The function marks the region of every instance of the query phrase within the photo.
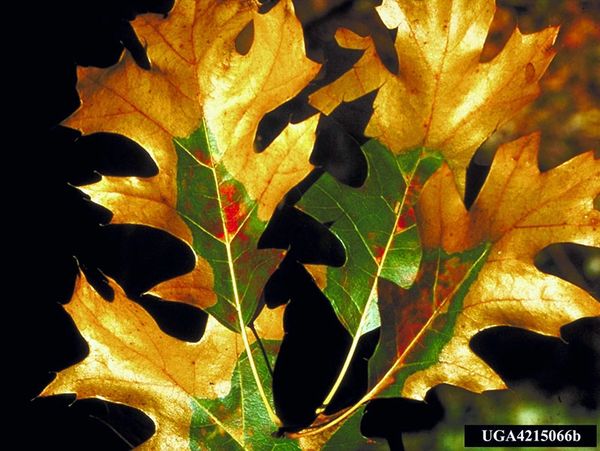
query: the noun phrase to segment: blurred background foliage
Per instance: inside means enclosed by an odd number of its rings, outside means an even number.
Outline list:
[[[524,424],[541,425],[564,424],[590,424],[590,413],[587,409],[570,405],[560,401],[569,394],[549,398],[543,395],[533,386],[526,384],[521,384],[509,390],[487,392],[479,395],[454,387],[445,385],[435,389],[439,398],[445,409],[444,419],[432,429],[418,433],[404,433],[404,446],[407,451],[434,450],[458,450],[464,447],[464,424]],[[544,451],[554,451],[558,448],[535,447],[537,448],[518,448]],[[512,451],[517,448],[493,447],[494,450]],[[577,447],[578,450],[593,450],[597,448]]]
[[[482,58],[487,61],[500,51],[517,24],[523,33],[530,33],[552,25],[561,25],[556,45],[557,55],[541,81],[542,94],[511,121],[503,126],[486,142],[478,156],[480,162],[488,163],[499,144],[538,130],[543,134],[540,157],[540,168],[545,171],[584,151],[596,148],[600,139],[600,2],[593,0],[499,0],[496,13]]]

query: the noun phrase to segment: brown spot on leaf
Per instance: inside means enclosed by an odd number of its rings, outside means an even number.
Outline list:
[[[534,65],[530,62],[526,65],[525,70],[525,78],[527,83],[531,83],[535,81],[536,77],[536,73]]]

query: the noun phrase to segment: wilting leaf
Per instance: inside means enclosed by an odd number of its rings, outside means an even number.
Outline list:
[[[198,257],[193,272],[158,285],[151,292],[165,298],[186,302],[207,309],[230,328],[240,330],[239,310],[245,324],[252,318],[260,291],[269,275],[281,259],[281,251],[256,251],[256,243],[275,207],[285,193],[310,171],[309,156],[313,144],[317,118],[287,127],[281,136],[261,155],[254,154],[253,140],[257,125],[263,115],[299,92],[320,67],[307,59],[304,53],[301,28],[294,15],[290,2],[282,2],[265,15],[258,14],[255,3],[232,1],[217,2],[182,0],[177,2],[168,20],[155,16],[141,16],[132,25],[147,46],[152,70],[143,70],[128,56],[108,70],[80,68],[78,88],[84,106],[65,122],[86,132],[108,131],[122,134],[138,142],[151,153],[159,168],[158,176],[146,179],[106,177],[86,190],[94,200],[114,212],[113,222],[145,224],[166,230],[190,244]],[[243,56],[235,48],[236,37],[251,20],[254,24],[253,43]]]
[[[551,28],[529,35],[523,35],[516,29],[501,53],[488,63],[480,63],[479,59],[494,13],[494,0],[460,1],[448,1],[384,0],[377,10],[388,28],[397,28],[396,49],[400,65],[399,73],[395,75],[387,71],[378,54],[371,37],[361,37],[345,29],[338,30],[336,37],[342,47],[364,50],[364,54],[354,67],[335,82],[310,96],[310,104],[327,114],[343,101],[351,101],[375,89],[379,90],[373,106],[374,111],[366,130],[366,135],[375,138],[396,153],[419,146],[440,150],[455,173],[459,188],[463,191],[466,168],[475,150],[499,125],[509,119],[539,93],[538,81],[554,55],[552,47],[558,28]]]
[[[429,388],[442,383],[452,384],[477,392],[505,387],[499,377],[469,349],[469,341],[477,332],[493,326],[510,325],[557,337],[561,326],[582,317],[600,315],[600,304],[585,291],[557,277],[543,273],[534,266],[534,258],[544,247],[556,242],[570,242],[595,246],[600,245],[600,212],[594,210],[593,201],[600,193],[600,163],[590,151],[544,174],[537,169],[539,135],[531,135],[500,147],[487,181],[470,211],[465,210],[449,168],[444,166],[426,183],[417,206],[417,219],[424,252],[423,263],[416,283],[408,290],[392,290],[379,302],[383,328],[380,342],[370,363],[373,391],[385,396],[403,396],[422,399]]]
[[[150,315],[135,303],[127,300],[120,287],[114,284],[115,298],[112,303],[104,301],[83,278],[79,278],[71,302],[65,306],[89,346],[89,355],[81,362],[59,373],[56,378],[41,395],[75,393],[79,399],[97,397],[138,408],[151,417],[156,425],[156,434],[142,446],[148,449],[187,449],[199,438],[208,449],[226,449],[219,446],[226,441],[242,449],[261,449],[262,438],[273,432],[273,426],[257,392],[256,384],[250,371],[240,334],[231,331],[209,316],[204,336],[199,343],[187,343],[163,334]],[[275,312],[265,311],[256,321],[257,332],[265,339],[265,347],[271,358],[277,347],[277,341],[282,338],[281,309]],[[259,373],[270,397],[270,377],[263,359],[256,358]],[[254,343],[252,353],[259,354],[259,347]],[[250,421],[255,435],[250,434]]]

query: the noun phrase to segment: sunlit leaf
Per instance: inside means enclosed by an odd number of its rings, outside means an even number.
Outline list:
[[[140,68],[130,55],[125,55],[118,64],[109,69],[82,68],[78,70],[78,89],[83,106],[64,123],[88,133],[102,131],[122,134],[143,146],[157,163],[159,174],[149,178],[106,177],[85,189],[92,200],[110,209],[114,215],[111,222],[144,224],[165,230],[188,243],[196,255],[195,268],[189,274],[171,279],[153,288],[150,292],[169,300],[182,301],[206,310],[232,333],[224,345],[236,348],[236,361],[243,348],[256,386],[251,393],[259,398],[270,420],[262,426],[273,429],[278,423],[270,399],[270,381],[263,381],[260,360],[256,362],[251,347],[253,322],[258,312],[258,299],[267,279],[283,257],[284,252],[272,250],[257,251],[257,243],[275,208],[286,192],[310,172],[309,156],[314,142],[317,117],[289,126],[261,155],[255,153],[253,141],[259,121],[268,112],[298,93],[319,69],[319,65],[306,58],[300,25],[295,18],[291,1],[281,2],[266,15],[260,14],[258,3],[231,1],[220,2],[179,0],[167,20],[158,16],[141,16],[132,24],[140,40],[146,43],[151,68]],[[186,367],[198,360],[209,368],[220,355],[200,351],[182,358]],[[177,441],[187,441],[185,430],[190,420],[184,416],[178,419]],[[160,338],[157,331],[145,331],[151,341]],[[111,320],[112,333],[119,333],[119,322]],[[230,384],[230,374],[220,374],[220,381]],[[200,397],[202,393],[189,389],[186,395]],[[96,396],[106,389],[99,379]],[[235,440],[243,444],[245,432]],[[252,415],[262,416],[258,409]]]
[[[379,278],[387,279],[405,288],[409,287],[415,279],[419,265],[421,253],[415,219],[414,204],[425,181],[442,164],[439,155],[420,148],[396,157],[383,146],[375,141],[370,141],[363,148],[368,164],[368,178],[361,188],[350,188],[326,173],[302,198],[297,207],[324,223],[332,223],[331,230],[342,240],[346,253],[346,260],[341,267],[310,268],[321,287],[331,302],[341,322],[353,336],[361,335],[379,327],[377,307],[377,283]]]
[[[524,35],[515,30],[503,50],[490,62],[480,63],[480,56],[494,13],[494,0],[450,1],[384,0],[378,10],[382,20],[390,29],[397,29],[395,45],[400,66],[398,75],[390,73],[381,61],[371,37],[361,37],[345,29],[338,30],[336,37],[341,46],[354,49],[364,49],[364,54],[351,70],[334,82],[310,96],[311,105],[328,114],[343,101],[350,101],[378,88],[373,114],[366,129],[367,136],[375,138],[396,153],[419,146],[440,150],[455,173],[459,189],[463,190],[467,165],[478,146],[499,126],[539,94],[538,81],[555,54],[552,45],[557,33],[557,28],[549,28],[534,34]]]
[[[254,154],[253,139],[258,123],[264,114],[295,95],[315,74],[319,66],[305,57],[301,31],[289,2],[282,2],[265,15],[259,14],[255,4],[233,1],[217,2],[182,0],[177,2],[168,20],[158,16],[140,16],[133,24],[138,35],[148,46],[151,70],[141,69],[128,54],[111,69],[80,68],[78,87],[83,106],[65,122],[86,132],[107,131],[123,134],[141,144],[154,157],[160,173],[149,179],[108,177],[85,189],[93,200],[109,208],[114,214],[112,223],[140,223],[164,229],[190,244],[197,256],[196,267],[191,273],[168,281],[154,288],[151,293],[208,309],[230,328],[240,330],[237,310],[242,307],[244,324],[254,315],[258,295],[268,276],[282,258],[282,254],[274,251],[256,252],[256,243],[274,209],[285,193],[310,171],[309,156],[313,143],[317,117],[289,127],[262,155]],[[235,48],[235,38],[250,21],[254,22],[254,38],[250,50],[243,56]]]
[[[553,242],[569,242],[592,246],[600,246],[600,212],[594,208],[594,201],[600,194],[600,163],[589,151],[546,173],[540,173],[537,164],[539,135],[534,134],[504,145],[499,149],[485,184],[471,209],[466,210],[449,167],[445,163],[425,184],[416,205],[416,218],[423,254],[421,265],[415,282],[408,290],[384,279],[379,281],[377,302],[381,320],[380,341],[369,363],[370,389],[360,402],[337,417],[319,416],[308,433],[324,431],[355,413],[362,403],[379,396],[401,396],[423,400],[429,388],[445,383],[459,386],[475,392],[505,388],[504,381],[470,349],[469,342],[476,333],[490,327],[503,325],[519,327],[548,335],[559,336],[561,326],[583,317],[600,315],[600,304],[586,291],[555,276],[541,272],[534,264],[535,255]]]
[[[503,146],[499,150],[483,189],[471,209],[467,211],[461,201],[449,168],[444,166],[426,183],[417,206],[417,217],[424,253],[423,264],[417,281],[409,291],[397,290],[380,303],[382,322],[381,341],[371,362],[372,383],[380,393],[389,396],[400,395],[422,399],[429,388],[442,383],[448,383],[476,391],[503,388],[504,384],[491,368],[470,350],[469,341],[477,332],[493,326],[510,325],[549,335],[559,336],[561,326],[582,317],[600,315],[600,304],[585,291],[555,276],[541,272],[534,264],[536,254],[551,243],[570,242],[594,246],[600,245],[600,213],[592,207],[594,198],[600,194],[600,163],[590,151],[544,174],[537,169],[539,135],[531,135]]]
[[[225,327],[210,316],[204,335],[199,343],[187,343],[164,334],[146,311],[126,298],[120,287],[114,284],[115,298],[112,303],[106,302],[83,278],[79,278],[71,302],[65,306],[89,346],[89,355],[81,362],[59,373],[57,377],[44,391],[42,395],[73,393],[80,399],[96,397],[138,408],[147,414],[156,424],[156,433],[143,446],[147,449],[186,449],[205,432],[204,443],[211,449],[224,449],[219,446],[226,440],[242,449],[260,448],[261,437],[271,434],[274,428],[257,392],[256,383],[249,368],[241,336]],[[278,341],[282,338],[281,311],[265,312],[256,321],[257,332],[264,337],[267,350],[272,359]],[[257,357],[259,373],[270,397],[270,376],[264,361]],[[255,435],[251,436],[245,428],[244,415],[254,422]],[[259,354],[258,344],[253,344],[253,353]]]
[[[80,277],[72,301],[65,307],[90,347],[89,357],[60,373],[42,394],[74,393],[80,398],[99,398],[139,408],[154,420],[157,432],[144,446],[150,449],[369,449],[380,445],[361,436],[360,423],[365,403],[378,396],[403,396],[420,400],[431,387],[447,382],[476,392],[505,387],[501,378],[468,347],[472,337],[483,329],[500,325],[515,326],[558,337],[561,325],[585,316],[600,315],[600,305],[584,290],[536,268],[534,258],[544,248],[557,242],[599,247],[600,164],[589,152],[543,174],[536,165],[540,137],[533,134],[500,147],[480,195],[468,211],[462,201],[465,170],[475,150],[493,131],[539,94],[538,81],[552,59],[556,27],[525,36],[516,29],[501,52],[489,62],[479,62],[494,9],[493,0],[449,1],[384,0],[378,8],[382,22],[395,31],[399,72],[393,75],[381,61],[371,37],[361,37],[341,28],[335,37],[342,46],[365,51],[350,71],[310,96],[310,103],[326,115],[341,103],[377,90],[366,134],[374,139],[362,147],[369,170],[363,187],[347,187],[327,173],[309,187],[296,206],[330,228],[345,248],[346,261],[339,267],[307,266],[352,338],[348,354],[313,423],[303,431],[285,434],[273,410],[271,370],[282,338],[282,310],[261,310],[259,300],[266,282],[286,254],[284,250],[258,249],[258,242],[278,204],[313,169],[309,159],[315,139],[318,116],[290,125],[261,153],[255,152],[254,139],[261,118],[304,90],[321,67],[306,57],[302,31],[289,0],[265,7],[258,2],[178,0],[169,18],[142,15],[132,26],[147,48],[150,67],[140,68],[129,54],[110,69],[80,68],[78,88],[83,106],[64,123],[88,133],[107,132],[122,134],[143,146],[157,163],[158,175],[151,177],[106,177],[84,188],[92,200],[113,211],[112,222],[142,224],[164,230],[186,242],[195,254],[194,270],[156,285],[150,293],[201,308],[210,313],[205,333],[198,343],[185,343],[163,333],[152,318],[111,281],[116,298],[109,304]],[[333,414],[326,409],[345,380],[361,336],[378,328],[381,338],[369,363],[370,381],[367,394],[354,405]]]

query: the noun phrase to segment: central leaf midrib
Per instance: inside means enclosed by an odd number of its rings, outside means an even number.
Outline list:
[[[246,327],[240,299],[233,257],[231,247],[231,243],[239,231],[244,225],[252,213],[253,208],[249,211],[234,233],[230,235],[225,217],[223,213],[223,203],[219,187],[220,186],[217,174],[215,161],[213,155],[215,150],[212,145],[210,140],[208,127],[204,119],[201,124],[205,132],[207,149],[205,149],[210,159],[210,166],[197,159],[188,149],[175,139],[174,140],[198,165],[209,169],[212,175],[215,189],[224,240],[220,240],[225,247],[234,300],[234,305],[226,298],[227,302],[236,310],[238,321],[239,331],[243,341],[245,353],[248,357],[248,361],[262,401],[269,416],[274,423],[278,423],[277,417],[272,410],[265,392],[253,358],[248,337],[246,331]]]
[[[392,224],[392,228],[389,234],[387,242],[382,254],[379,263],[371,253],[376,264],[377,269],[371,287],[361,318],[360,322],[353,340],[359,341],[356,337],[360,337],[360,331],[363,325],[364,319],[372,301],[374,292],[377,288],[377,284],[386,261],[391,244],[396,234],[397,223],[401,215],[402,215],[409,189],[422,159],[420,157],[410,174],[407,178],[403,177],[405,184],[405,189],[400,204],[397,203],[397,212],[394,212],[394,220]],[[397,234],[404,233],[408,228],[399,233]],[[398,166],[399,173],[402,174],[402,172]]]
[[[400,168],[398,169],[405,183],[405,188],[400,205],[397,204],[397,212],[395,212],[391,230],[385,247],[379,262],[375,259],[369,248],[369,252],[375,262],[377,269],[363,310],[362,311],[359,323],[353,337],[352,342],[343,365],[334,384],[325,399],[322,405],[317,409],[317,413],[323,412],[325,408],[333,399],[345,377],[353,357],[356,351],[361,334],[360,333],[363,326],[376,291],[378,281],[385,263],[392,242],[396,234],[396,229],[398,221],[403,212],[404,207],[411,183],[422,159],[420,157],[410,174],[408,178],[404,177]],[[354,227],[365,245],[367,245],[358,228]],[[350,220],[350,215],[346,215]]]

